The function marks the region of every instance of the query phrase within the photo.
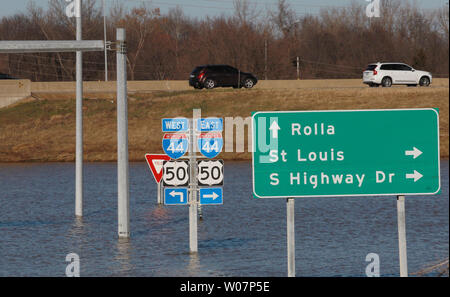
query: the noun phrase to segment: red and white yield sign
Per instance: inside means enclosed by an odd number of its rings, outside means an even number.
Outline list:
[[[163,176],[163,162],[166,161],[170,161],[171,159],[170,157],[164,154],[146,154],[145,157],[147,162],[154,177],[156,182],[159,184]]]

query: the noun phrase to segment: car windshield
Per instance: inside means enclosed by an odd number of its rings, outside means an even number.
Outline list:
[[[371,71],[376,70],[374,69],[378,66],[375,64],[370,64],[370,66],[369,64],[365,70],[367,71]]]

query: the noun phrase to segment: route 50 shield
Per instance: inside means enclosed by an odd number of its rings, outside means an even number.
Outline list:
[[[188,150],[188,146],[189,144],[188,139],[186,134],[182,133],[178,133],[172,134],[167,133],[163,135],[162,145],[164,150],[167,155],[173,159],[178,159],[184,155]]]
[[[224,177],[224,164],[223,160],[218,160],[212,161],[205,160],[198,161],[198,173],[197,177],[199,186],[204,186],[223,185]]]
[[[187,159],[186,161],[163,161],[163,186],[187,186],[189,183],[189,165]]]
[[[218,155],[219,155],[222,150],[223,145],[223,141],[222,134],[219,132],[210,132],[208,133],[201,133],[198,137],[197,139],[199,151],[206,157],[211,159],[214,158]]]

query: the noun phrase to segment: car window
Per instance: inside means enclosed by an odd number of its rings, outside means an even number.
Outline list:
[[[404,64],[398,64],[398,66],[399,70],[406,71],[410,71],[413,69],[409,66]]]
[[[377,65],[375,64],[371,64],[367,66],[365,70],[368,71],[372,71],[376,69]]]
[[[383,64],[380,68],[380,70],[395,70],[394,68],[394,64]]]
[[[236,73],[239,71],[235,68],[230,66],[226,66],[226,71],[230,73]]]
[[[212,66],[208,67],[210,71],[215,72],[224,72],[223,69],[223,67],[221,66]]]

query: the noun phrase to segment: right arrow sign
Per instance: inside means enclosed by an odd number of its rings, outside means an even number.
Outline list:
[[[414,181],[415,182],[422,178],[424,176],[418,172],[415,170],[414,169],[414,173],[410,174],[406,174],[406,178],[409,179],[413,179]]]
[[[199,192],[200,200],[200,204],[203,205],[214,205],[223,204],[223,192],[222,188],[200,188]]]
[[[405,151],[405,155],[408,156],[413,156],[413,159],[415,159],[421,155],[422,153],[422,151],[421,151],[415,147],[411,150],[409,150]]]

